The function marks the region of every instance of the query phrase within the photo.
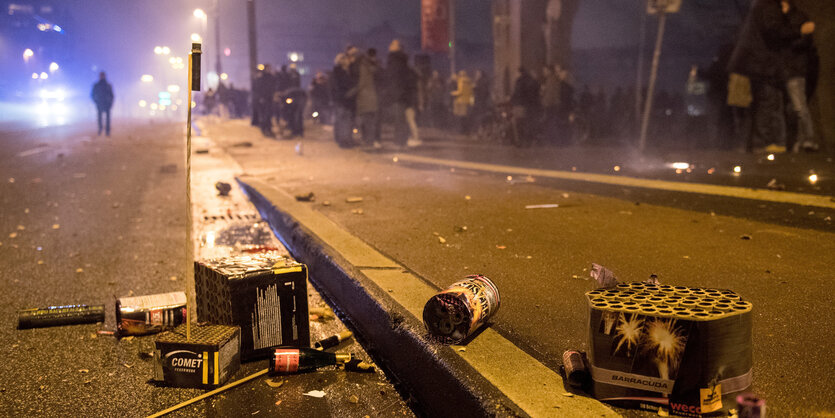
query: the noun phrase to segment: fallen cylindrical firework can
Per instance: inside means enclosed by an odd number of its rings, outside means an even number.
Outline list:
[[[18,329],[24,329],[44,327],[68,325],[104,322],[105,316],[105,309],[104,305],[65,305],[61,306],[52,306],[45,308],[38,308],[26,309],[18,311]]]
[[[588,383],[590,376],[589,371],[584,361],[583,356],[580,352],[573,350],[568,350],[563,353],[563,361],[566,379],[570,386],[579,388],[584,386]]]
[[[187,319],[186,296],[184,292],[173,292],[171,293],[119,298],[116,302],[116,322],[119,335],[140,335],[156,333],[183,324]]]
[[[429,332],[441,342],[447,344],[456,344],[461,342],[471,335],[493,315],[498,311],[500,304],[500,296],[497,288],[491,280],[481,275],[469,275],[467,279],[456,283],[434,296],[426,303],[423,313],[423,321]]]
[[[765,400],[752,393],[744,393],[737,396],[737,409],[738,411],[737,416],[740,418],[766,418],[766,405]]]

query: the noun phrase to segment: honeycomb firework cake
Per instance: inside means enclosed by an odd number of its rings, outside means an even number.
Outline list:
[[[597,289],[586,293],[590,313],[589,332],[589,357],[595,397],[620,406],[657,410],[661,406],[678,415],[691,416],[724,414],[732,402],[733,396],[751,385],[752,352],[751,303],[743,300],[737,293],[727,290],[639,283],[620,283],[615,286]]]

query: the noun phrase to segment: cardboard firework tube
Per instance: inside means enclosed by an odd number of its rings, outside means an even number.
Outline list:
[[[737,402],[738,418],[766,418],[766,405],[765,400],[751,393],[744,393],[737,396]]]
[[[65,305],[63,306],[52,306],[44,308],[38,308],[26,309],[18,311],[18,329],[24,329],[44,327],[68,325],[104,322],[105,318],[105,305]]]
[[[581,353],[574,350],[568,350],[563,353],[563,363],[567,382],[573,387],[582,387],[587,384],[590,377],[588,369],[586,366]]]
[[[445,344],[459,344],[471,335],[493,315],[498,311],[500,304],[500,297],[497,287],[489,278],[481,275],[469,275],[465,280],[457,282],[434,296],[426,303],[423,313],[423,319],[429,333]]]

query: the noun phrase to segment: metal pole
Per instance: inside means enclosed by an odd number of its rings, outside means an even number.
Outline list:
[[[666,20],[666,14],[663,9],[659,11],[659,27],[654,52],[652,65],[648,88],[647,96],[645,102],[644,112],[641,127],[641,131],[639,145],[639,150],[644,151],[646,144],[646,137],[650,119],[650,115],[652,107],[655,83],[657,78],[657,74]]]
[[[643,4],[642,14],[639,32],[640,34],[638,47],[637,76],[635,90],[635,97],[634,120],[637,121],[641,120],[641,109],[643,101],[643,77],[645,57],[645,43],[646,35],[647,13],[647,0]]]
[[[456,14],[455,12],[456,4],[455,0],[449,0],[449,10],[448,14],[449,20],[449,40],[450,38],[449,48],[450,70],[453,76],[456,72],[456,21]]]
[[[188,86],[187,84],[188,95],[186,155],[186,265],[186,279],[187,310],[186,331],[187,341],[190,340],[190,324],[194,319],[196,311],[194,283],[194,272],[192,231],[193,225],[191,202],[191,149],[192,143],[191,139],[192,133],[192,80],[193,54],[189,51],[188,60]]]
[[[248,27],[249,49],[250,92],[252,107],[252,111],[254,112],[256,106],[254,89],[255,85],[255,75],[257,64],[257,46],[256,31],[255,8],[254,0],[247,0],[247,19]]]
[[[220,17],[219,0],[214,0],[215,28],[216,57],[216,72],[219,77],[222,73],[221,58],[221,49],[222,49],[220,41]]]

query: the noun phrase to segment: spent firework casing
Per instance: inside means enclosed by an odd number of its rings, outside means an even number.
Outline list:
[[[184,324],[158,335],[155,342],[154,361],[154,381],[163,382],[166,386],[211,389],[222,385],[240,368],[240,330],[237,326],[215,325],[193,325],[191,329],[191,339],[187,338],[186,324]]]
[[[178,326],[187,320],[186,296],[184,292],[173,292],[169,293],[118,298],[116,302],[116,314],[117,330],[120,335],[141,335],[155,333]]]
[[[563,353],[563,363],[567,382],[574,387],[581,387],[587,384],[590,376],[588,369],[585,364],[582,353],[574,350],[570,350]]]
[[[18,311],[18,328],[23,329],[56,326],[104,322],[105,316],[105,309],[104,305],[64,305],[62,306],[52,306],[45,308],[38,308],[26,309]]]
[[[307,267],[277,253],[264,253],[195,262],[195,284],[198,320],[219,324],[236,325],[241,328],[241,359],[247,361],[269,357],[275,347],[310,347],[307,287]]]
[[[751,393],[744,393],[737,396],[737,414],[739,418],[766,418],[766,405],[765,400]]]
[[[500,305],[500,297],[497,287],[489,278],[481,275],[469,275],[465,280],[457,282],[431,298],[424,307],[423,316],[424,323],[430,333],[444,343],[451,344],[459,343],[466,339],[496,313]]]
[[[731,290],[692,288],[642,283],[623,283],[587,292],[589,306],[589,359],[593,393],[596,398],[620,406],[656,410],[660,407],[668,408],[672,414],[687,416],[711,416],[726,415],[737,394],[752,384],[752,305]]]

